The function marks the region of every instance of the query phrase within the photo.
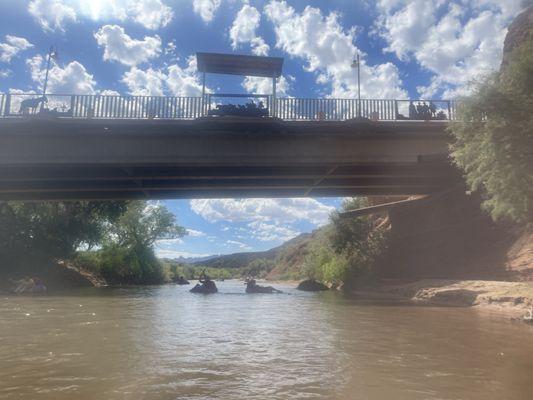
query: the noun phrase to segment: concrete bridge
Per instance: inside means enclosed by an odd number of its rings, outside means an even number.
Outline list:
[[[452,186],[461,180],[459,173],[448,163],[448,138],[444,121],[373,121],[365,120],[327,121],[322,120],[290,121],[268,118],[209,117],[192,120],[145,119],[87,119],[44,117],[0,118],[0,200],[136,199],[248,197],[274,197],[432,194]]]

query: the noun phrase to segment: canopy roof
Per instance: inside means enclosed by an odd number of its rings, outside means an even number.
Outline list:
[[[197,58],[197,68],[199,72],[251,76],[267,77],[276,78],[282,75],[283,58],[275,57],[254,56],[244,55],[225,54],[213,53],[204,53],[200,52],[196,54]]]

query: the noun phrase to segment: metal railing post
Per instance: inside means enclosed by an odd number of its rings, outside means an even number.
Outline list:
[[[9,94],[6,94],[5,101],[4,116],[9,116],[11,112],[11,94],[7,93]]]

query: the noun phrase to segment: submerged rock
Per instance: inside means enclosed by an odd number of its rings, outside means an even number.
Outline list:
[[[300,282],[296,289],[298,290],[315,292],[313,291],[322,291],[329,290],[329,288],[325,285],[321,283],[311,279],[309,279],[304,281]]]

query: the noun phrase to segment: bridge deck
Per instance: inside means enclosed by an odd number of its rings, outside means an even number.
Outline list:
[[[332,122],[326,121],[290,122],[274,119],[224,118],[199,119],[194,121],[37,119],[33,118],[0,120],[0,200],[89,199],[246,197],[274,197],[427,194],[437,192],[457,183],[461,178],[447,160],[448,135],[442,122],[380,122],[358,121]]]

